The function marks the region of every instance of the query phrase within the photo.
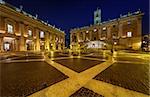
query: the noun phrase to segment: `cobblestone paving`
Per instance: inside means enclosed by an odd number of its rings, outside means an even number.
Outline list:
[[[19,56],[16,55],[11,55],[6,57],[4,56],[0,56],[0,61],[5,60],[11,58],[15,58]]]
[[[19,57],[12,60],[24,60],[37,59],[43,59],[45,57],[41,56],[22,56],[24,57]]]
[[[101,55],[101,56],[89,55],[87,56],[83,56],[86,57],[93,58],[104,59],[108,59],[108,57],[105,57]]]
[[[76,92],[69,97],[105,97],[94,92],[93,91],[83,87],[81,88]]]
[[[0,56],[0,61],[8,59],[15,60],[22,60],[35,59],[43,59],[43,55],[41,53],[37,53],[25,52],[16,52],[16,54],[9,54],[2,56]]]
[[[85,70],[97,65],[98,64],[102,63],[103,61],[92,60],[77,58],[72,58],[70,59],[65,59],[53,60],[56,62],[63,65],[64,66],[65,66],[79,73]]]
[[[114,64],[96,76],[94,79],[102,81],[115,85],[123,87],[127,89],[133,90],[139,92],[149,95],[150,95],[149,88],[150,88],[149,83],[149,65],[147,64],[135,64],[127,63],[129,64],[123,63],[114,63]]]
[[[69,57],[69,55],[67,54],[59,53],[57,52],[52,55],[50,52],[48,56],[49,58],[53,58],[64,57]]]
[[[137,62],[144,62],[145,60],[140,58],[134,57],[126,57],[122,56],[124,57],[116,57],[116,60],[119,61],[124,61]]]
[[[0,97],[20,97],[24,95],[25,96],[33,93],[49,86],[65,79],[68,78],[68,77],[63,74],[59,71],[53,67],[49,65],[45,62],[28,62],[20,63],[16,62],[18,63],[1,63],[0,65],[1,69],[0,74],[1,72],[1,83],[0,90],[1,92]]]

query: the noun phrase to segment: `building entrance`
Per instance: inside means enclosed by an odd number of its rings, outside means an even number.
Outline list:
[[[45,50],[45,42],[44,41],[40,41],[40,50],[43,51]]]
[[[3,50],[6,51],[15,51],[15,38],[9,37],[4,37],[3,40]]]
[[[34,45],[32,40],[26,40],[26,49],[29,50],[34,50]]]
[[[8,51],[12,48],[11,47],[10,43],[6,42],[5,44],[4,42],[4,51]]]

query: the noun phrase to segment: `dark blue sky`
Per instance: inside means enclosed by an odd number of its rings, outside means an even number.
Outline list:
[[[138,10],[139,9],[145,13],[144,17],[143,18],[143,32],[144,34],[148,33],[149,29],[149,0],[3,0],[5,1],[17,7],[18,7],[21,5],[23,5],[23,9],[27,12],[33,15],[38,14],[38,17],[43,20],[46,21],[48,20],[50,24],[55,25],[59,28],[59,27],[66,32],[67,36],[66,38],[68,38],[70,29],[73,28],[85,26],[91,24],[93,24],[93,13],[97,8],[97,7],[101,8],[102,12],[102,21],[106,21],[106,20],[115,18],[119,17],[120,14],[126,14],[129,12],[133,12]]]

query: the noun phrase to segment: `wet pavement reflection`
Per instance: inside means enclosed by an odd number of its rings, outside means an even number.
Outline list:
[[[94,79],[102,81],[115,85],[123,87],[127,89],[133,90],[139,92],[146,94],[150,94],[149,91],[150,86],[149,85],[149,64],[141,64],[127,63],[129,64],[125,63],[114,63],[114,64],[96,76]]]
[[[67,59],[53,60],[56,62],[71,69],[79,73],[90,68],[99,64],[103,62],[105,61],[103,61],[91,60],[79,58],[69,58],[71,59]]]
[[[2,82],[1,89],[1,97],[6,96],[4,97],[12,96],[10,97],[21,96],[25,96],[31,94],[49,86],[65,79],[68,78],[68,77],[53,67],[49,65],[45,62],[40,62],[40,61],[38,62],[24,62],[18,63],[20,62],[14,63],[16,62],[10,63],[2,63],[0,64],[1,70],[1,84]]]

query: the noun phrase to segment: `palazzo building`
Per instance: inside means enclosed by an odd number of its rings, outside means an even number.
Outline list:
[[[79,28],[71,29],[70,34],[70,40],[71,44],[70,47],[71,49],[88,48],[100,48],[111,49],[114,47],[118,49],[132,49],[137,50],[141,48],[142,34],[142,16],[144,15],[139,9],[138,11],[133,13],[129,13],[126,15],[120,15],[120,17],[115,19],[102,22],[101,21],[101,11],[102,10],[98,9],[94,12],[94,25],[87,26]]]
[[[22,6],[19,8],[17,8],[1,0],[0,3],[0,52],[9,51],[48,51],[52,50],[54,51],[59,50],[63,50],[65,46],[65,33],[59,29],[39,19],[37,15],[36,16],[32,16],[32,15],[27,13],[24,11],[23,10]]]

